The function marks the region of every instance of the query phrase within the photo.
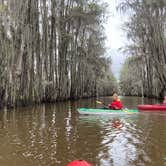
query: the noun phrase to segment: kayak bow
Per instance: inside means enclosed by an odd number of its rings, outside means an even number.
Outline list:
[[[162,111],[166,112],[166,105],[138,105],[139,112],[140,110],[141,112],[144,111],[154,111],[152,112]]]

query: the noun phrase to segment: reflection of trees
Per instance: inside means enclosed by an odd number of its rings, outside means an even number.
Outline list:
[[[164,165],[164,159],[166,152],[165,148],[164,148],[166,145],[165,137],[166,139],[165,129],[166,125],[165,120],[165,115],[161,113],[153,114],[142,115],[138,121],[137,126],[139,130],[142,133],[138,133],[140,134],[140,139],[142,140],[142,144],[138,147],[143,150],[141,150],[142,154],[140,152],[140,156],[142,156],[142,160],[146,163],[146,162],[152,164],[152,163],[155,165]],[[144,152],[146,155],[143,156]]]
[[[90,121],[84,119],[82,122],[80,118],[77,122],[76,143],[75,141],[75,145],[77,147],[72,149],[75,149],[75,158],[82,159],[86,159],[86,160],[94,165],[98,164],[99,162],[97,158],[98,155],[101,149],[100,148],[102,139],[103,139],[102,127],[100,126],[100,122],[96,121],[96,123],[94,123],[94,121],[90,119]]]
[[[0,112],[1,118],[1,124],[4,128],[1,128],[0,137],[1,146],[0,155],[0,164],[3,163],[7,166],[14,162],[18,165],[44,165],[64,165],[68,162],[74,159],[84,159],[93,164],[94,165],[110,165],[108,164],[120,165],[124,164],[129,165],[149,164],[154,163],[162,166],[164,162],[165,148],[166,143],[165,140],[165,116],[157,114],[154,115],[148,114],[129,115],[124,117],[114,116],[116,117],[77,116],[75,108],[76,107],[75,103],[71,102],[64,103],[62,102],[55,105],[45,105],[28,108],[22,108],[12,111]],[[112,128],[111,125],[112,119],[119,119],[125,125],[120,130]]]

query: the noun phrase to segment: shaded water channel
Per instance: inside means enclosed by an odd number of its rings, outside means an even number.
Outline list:
[[[55,104],[42,105],[25,108],[20,108],[13,110],[4,110],[0,111],[0,166],[65,166],[70,161],[76,159],[83,159],[95,166],[162,166],[166,165],[166,113],[142,113],[125,115],[103,116],[86,116],[78,115],[77,110],[76,112],[77,107],[101,107],[95,103],[95,99],[85,99],[73,102],[62,102]],[[136,109],[137,104],[143,103],[159,103],[159,101],[134,97],[123,97],[122,100],[124,107]],[[122,122],[123,126],[121,129],[112,128],[111,121],[117,119]],[[111,100],[109,96],[105,98],[100,99],[106,103],[107,103]]]

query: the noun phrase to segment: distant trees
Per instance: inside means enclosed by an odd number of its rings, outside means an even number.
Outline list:
[[[141,95],[152,97],[152,96],[156,97],[160,97],[166,94],[166,30],[165,32],[166,26],[166,0],[124,0],[119,7],[123,12],[129,10],[130,10],[130,20],[125,23],[125,28],[130,44],[126,47],[126,51],[133,57],[129,58],[125,64],[121,73],[121,86],[123,92],[129,95],[138,95],[143,94]],[[129,86],[125,90],[124,86]]]
[[[121,91],[123,95],[131,96],[132,95],[136,96],[140,96],[144,95],[144,88],[142,78],[143,76],[140,67],[141,66],[140,64],[141,62],[137,59],[136,58],[138,57],[132,56],[127,59],[123,65],[123,66],[120,73],[120,81],[119,83]]]
[[[0,3],[0,105],[26,105],[32,103],[45,101],[46,102],[53,102],[58,100],[62,100],[70,98],[86,97],[107,94],[111,93],[112,90],[116,88],[116,84],[113,75],[109,74],[108,60],[103,57],[105,49],[104,44],[105,38],[102,24],[105,19],[105,13],[106,5],[92,0],[85,1],[81,0],[1,0]]]

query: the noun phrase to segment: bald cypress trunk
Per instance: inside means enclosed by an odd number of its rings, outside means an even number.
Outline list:
[[[103,89],[112,89],[109,87],[116,87],[116,81],[112,81],[113,75],[109,74],[109,65],[106,58],[103,57],[104,53],[104,34],[102,28],[103,20],[102,16],[106,14],[104,5],[97,2],[91,1],[53,0],[11,0],[7,1],[0,1],[0,13],[1,17],[0,22],[0,78],[1,82],[0,87],[0,106],[8,105],[9,106],[26,105],[34,103],[47,102],[53,102],[59,100],[64,100],[70,98],[86,97],[95,96],[97,84],[100,84],[101,90],[97,90],[101,94],[110,94],[112,90],[107,93],[103,93]],[[108,80],[108,75],[110,76]]]

